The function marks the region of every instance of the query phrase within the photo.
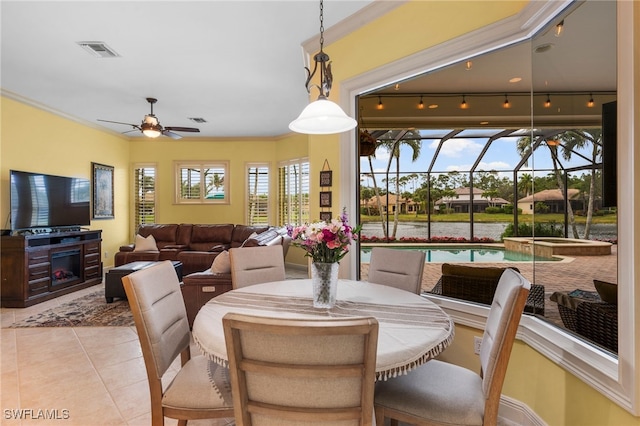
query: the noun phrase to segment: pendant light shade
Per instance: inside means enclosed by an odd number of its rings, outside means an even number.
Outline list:
[[[301,113],[298,118],[289,124],[289,128],[293,131],[306,134],[331,134],[344,132],[355,128],[357,124],[356,120],[346,115],[344,111],[335,103],[321,96],[319,99],[309,104]]]
[[[331,90],[333,77],[332,77],[330,57],[323,51],[324,38],[323,11],[323,0],[320,0],[320,50],[314,57],[314,66],[313,71],[306,67],[307,79],[305,85],[309,94],[312,86],[317,87],[320,93],[317,100],[309,104],[302,112],[296,120],[292,121],[289,125],[289,129],[293,131],[305,134],[332,134],[345,132],[355,128],[357,124],[356,120],[350,117],[335,103],[327,99]],[[315,75],[319,70],[320,84],[312,84],[311,82]]]

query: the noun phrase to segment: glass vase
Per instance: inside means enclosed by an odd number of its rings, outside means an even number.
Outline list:
[[[332,308],[335,304],[336,298],[339,264],[337,263],[323,263],[311,262],[311,272],[313,291],[313,306],[317,308]]]

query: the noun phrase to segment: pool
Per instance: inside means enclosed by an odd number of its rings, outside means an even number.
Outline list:
[[[400,250],[418,250],[426,252],[425,263],[466,262],[480,263],[485,262],[519,262],[544,261],[559,261],[563,259],[556,257],[552,257],[534,256],[528,253],[523,253],[512,251],[508,251],[501,247],[487,246],[412,246],[394,246],[384,245],[387,247]],[[370,260],[371,246],[361,247],[361,263],[368,263]]]

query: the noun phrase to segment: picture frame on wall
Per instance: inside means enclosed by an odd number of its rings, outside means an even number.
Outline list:
[[[332,205],[332,195],[331,191],[322,191],[324,192],[320,192],[320,201],[319,205],[321,208],[326,207],[331,207]]]
[[[328,187],[332,186],[332,172],[333,171],[330,170],[326,171],[320,171],[320,186],[323,187]]]
[[[92,162],[92,213],[93,219],[114,219],[114,167],[102,164]]]
[[[326,223],[330,222],[333,217],[331,211],[321,211],[319,215],[321,221],[328,222]]]

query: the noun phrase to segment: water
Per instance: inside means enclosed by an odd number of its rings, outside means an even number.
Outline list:
[[[431,237],[459,237],[470,239],[470,224],[465,222],[431,222]],[[399,222],[396,234],[396,239],[403,237],[408,237],[427,238],[428,235],[426,222]],[[478,238],[486,237],[500,242],[500,238],[508,223],[474,223],[474,236]],[[590,239],[601,240],[610,240],[617,239],[617,224],[592,224]],[[384,235],[380,222],[374,223],[370,222],[363,225],[362,235],[369,237],[373,236],[382,238]],[[584,225],[577,225],[578,231],[581,237],[584,233]],[[392,235],[393,225],[392,221],[389,225],[389,235]],[[569,230],[570,237],[572,237],[571,230]]]
[[[457,246],[441,247],[397,246],[394,245],[394,249],[417,250],[426,252],[425,263],[464,262],[530,262],[534,260],[534,256],[528,254],[509,251],[500,248],[488,247],[461,247]],[[363,247],[361,250],[361,262],[368,263],[370,259],[371,247]],[[535,261],[556,261],[561,260],[558,258],[546,258],[535,255]]]

